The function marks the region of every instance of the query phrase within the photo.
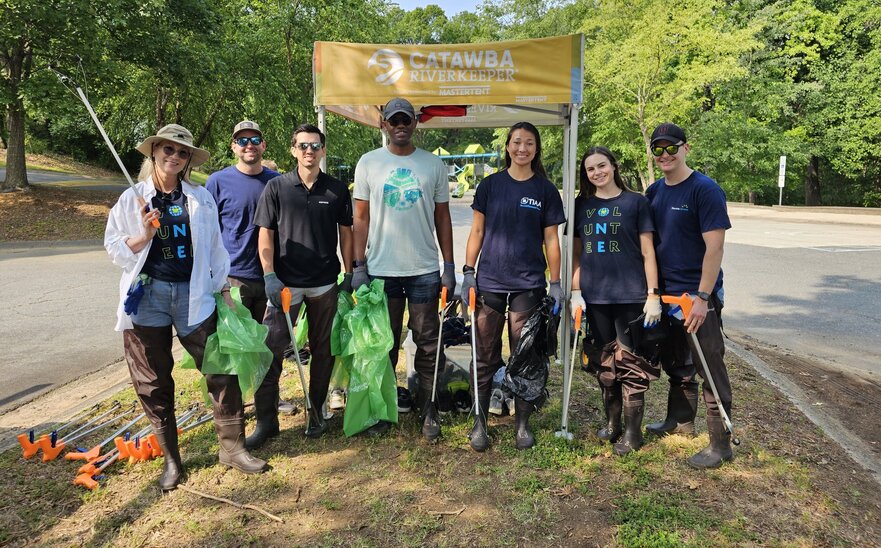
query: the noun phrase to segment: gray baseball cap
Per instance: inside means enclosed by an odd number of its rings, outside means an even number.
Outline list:
[[[416,119],[415,111],[413,105],[408,100],[401,98],[394,98],[387,103],[384,107],[382,113],[385,120],[389,119],[396,114],[401,113],[405,114],[414,119]]]

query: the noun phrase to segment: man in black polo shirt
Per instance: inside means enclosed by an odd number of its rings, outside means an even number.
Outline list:
[[[320,171],[320,161],[325,155],[325,135],[316,127],[304,123],[293,132],[291,152],[297,161],[297,169],[269,181],[259,201],[254,224],[259,226],[258,251],[264,274],[266,293],[269,303],[263,322],[270,328],[266,343],[274,354],[273,362],[261,386],[255,394],[257,425],[255,432],[247,440],[247,447],[257,447],[280,432],[276,408],[284,351],[291,341],[280,302],[280,292],[287,286],[293,295],[291,313],[294,319],[304,299],[309,327],[309,344],[312,355],[310,367],[309,394],[313,409],[307,419],[306,436],[319,438],[327,429],[320,410],[326,398],[334,360],[330,350],[330,338],[337,302],[337,280],[341,267],[337,254],[338,242],[346,271],[342,289],[351,291],[351,266],[353,258],[352,211],[350,194],[345,184]]]

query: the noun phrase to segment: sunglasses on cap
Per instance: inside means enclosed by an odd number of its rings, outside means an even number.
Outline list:
[[[676,155],[682,145],[669,145],[665,147],[656,146],[658,147],[652,147],[651,150],[652,154],[656,157],[661,157],[665,151],[671,156]]]
[[[165,145],[162,147],[163,153],[167,156],[173,156],[176,154],[180,159],[187,160],[190,156],[190,149],[184,148],[177,150],[173,146],[169,145]]]
[[[396,114],[386,121],[388,124],[393,127],[401,125],[409,126],[412,122],[413,119],[410,116],[402,114]]]
[[[233,140],[238,146],[243,147],[247,146],[249,142],[255,146],[259,145],[263,142],[263,138],[257,134],[256,136],[246,137],[239,137]]]
[[[297,148],[302,151],[305,151],[310,148],[316,152],[324,147],[323,143],[317,142],[310,143],[296,143],[293,148]]]

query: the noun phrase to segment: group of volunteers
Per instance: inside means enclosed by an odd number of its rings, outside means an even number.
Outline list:
[[[190,172],[209,158],[208,152],[194,145],[192,133],[180,125],[168,124],[136,147],[145,157],[136,188],[125,191],[110,212],[104,242],[112,261],[122,268],[117,316],[133,385],[166,458],[158,483],[163,491],[175,489],[183,476],[175,414],[172,345],[173,332],[201,371],[208,339],[217,329],[216,293],[228,307],[245,306],[254,320],[265,325],[273,362],[254,396],[256,427],[246,437],[243,398],[236,375],[204,374],[213,409],[221,463],[247,473],[263,473],[268,464],[249,452],[279,434],[279,383],[285,351],[292,342],[280,300],[286,287],[291,293],[293,317],[304,303],[311,355],[305,435],[316,439],[328,429],[321,407],[327,398],[334,361],[330,340],[339,291],[350,292],[380,278],[386,293],[393,345],[389,353],[392,369],[397,365],[405,307],[416,350],[413,363],[419,380],[415,398],[424,437],[432,442],[440,436],[439,412],[431,397],[435,379],[440,327],[439,298],[442,286],[452,295],[457,286],[447,169],[440,158],[412,144],[418,116],[409,100],[395,97],[380,110],[388,145],[364,154],[355,169],[354,191],[319,168],[326,153],[326,136],[313,124],[296,127],[289,146],[297,167],[282,175],[262,165],[266,142],[258,124],[247,120],[235,125],[230,146],[237,163],[212,174],[204,188],[189,181]],[[715,182],[685,165],[689,147],[684,131],[671,123],[658,125],[651,137],[651,150],[664,176],[642,196],[626,187],[613,154],[604,147],[590,148],[581,160],[581,189],[575,201],[574,290],[567,297],[562,288],[558,225],[566,223],[563,200],[542,166],[540,134],[534,125],[522,121],[509,128],[505,144],[505,169],[486,177],[476,189],[460,294],[465,305],[475,306],[476,408],[469,443],[475,451],[486,451],[490,442],[486,421],[493,377],[502,366],[502,333],[507,322],[510,349],[515,349],[526,321],[547,297],[560,309],[564,299],[586,312],[591,344],[600,357],[592,361],[602,391],[607,423],[598,433],[621,455],[640,448],[645,392],[662,365],[670,380],[667,419],[647,427],[653,434],[693,433],[699,391],[690,333],[696,333],[722,399],[721,403],[704,387],[710,446],[688,460],[693,467],[710,468],[732,458],[729,433],[723,426],[718,405],[730,412],[731,398],[719,317],[723,301],[721,263],[725,229],[729,227],[724,194]],[[524,450],[536,443],[527,423],[538,402],[515,397],[516,447]],[[687,293],[695,297],[691,313],[686,319],[667,317],[659,295]],[[666,337],[654,357],[639,351],[635,333],[664,327]],[[379,436],[392,425],[382,420],[366,431]],[[236,286],[240,305],[230,294]]]

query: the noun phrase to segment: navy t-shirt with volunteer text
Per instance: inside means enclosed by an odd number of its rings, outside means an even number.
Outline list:
[[[151,207],[160,211],[160,226],[153,238],[142,272],[157,280],[169,282],[186,282],[190,280],[193,264],[191,227],[186,195],[178,188],[170,195],[162,197],[158,194],[151,199]]]
[[[676,185],[667,185],[663,178],[651,185],[645,193],[651,205],[656,230],[655,243],[662,289],[669,294],[698,291],[706,247],[702,234],[714,230],[732,228],[728,217],[725,193],[714,180],[695,170],[688,178]],[[723,275],[721,268],[713,290],[717,291],[722,287]]]
[[[640,233],[653,233],[654,227],[649,201],[643,196],[634,192],[623,192],[615,198],[606,199],[594,196],[575,198],[575,235],[581,240],[580,259],[580,288],[585,302],[591,304],[620,304],[641,303],[645,301],[647,292],[644,263],[640,242]]]
[[[525,181],[516,181],[505,170],[488,176],[480,183],[476,190],[472,208],[485,216],[484,236],[478,264],[477,279],[479,290],[493,292],[519,292],[546,287],[545,270],[547,265],[543,249],[545,228],[565,222],[565,215],[559,191],[551,182],[537,175]]]
[[[231,263],[229,276],[247,280],[262,280],[263,272],[257,251],[259,229],[254,223],[257,204],[268,181],[280,175],[275,171],[265,168],[258,175],[249,175],[241,172],[233,165],[210,175],[205,187],[214,198],[217,205],[222,239],[223,243],[229,254]]]

